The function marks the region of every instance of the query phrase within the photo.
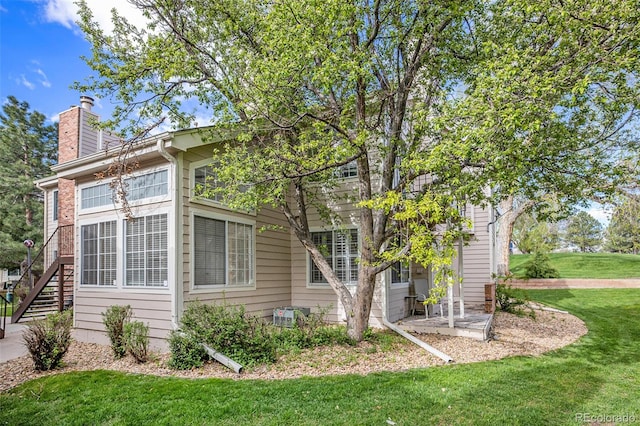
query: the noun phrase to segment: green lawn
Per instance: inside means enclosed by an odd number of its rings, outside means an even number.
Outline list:
[[[517,425],[576,424],[583,412],[593,416],[635,416],[635,421],[640,420],[640,385],[640,289],[619,290],[551,290],[531,292],[532,298],[572,312],[584,319],[590,332],[578,342],[568,347],[537,358],[519,357],[490,362],[429,368],[398,373],[378,373],[363,377],[357,375],[273,381],[238,381],[214,379],[191,380],[130,375],[104,371],[61,374],[28,382],[0,396],[0,424],[24,425],[93,424],[153,424],[280,425],[291,424],[314,425],[387,425],[387,418],[399,425],[442,424],[493,425],[500,424]]]
[[[551,266],[558,270],[561,278],[600,278],[604,279],[623,278],[640,278],[640,255],[603,253],[551,253],[549,255]],[[522,276],[524,273],[524,265],[532,255],[512,255],[510,258],[510,270],[516,276]]]

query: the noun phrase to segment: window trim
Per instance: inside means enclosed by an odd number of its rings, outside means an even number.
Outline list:
[[[190,293],[195,294],[216,292],[247,291],[256,290],[257,286],[256,274],[257,266],[256,239],[257,241],[256,224],[255,220],[227,214],[199,209],[191,209],[189,220],[190,231],[189,240],[191,249],[189,254],[190,262],[190,281],[189,285]],[[195,216],[207,219],[225,221],[225,285],[195,285],[195,257],[196,253],[195,246]],[[228,284],[229,247],[228,240],[228,223],[230,222],[252,226],[252,259],[251,284],[232,286]]]
[[[196,187],[195,175],[196,169],[213,164],[213,159],[207,159],[191,162],[189,166],[189,202],[204,206],[213,207],[231,212],[236,212],[253,216],[257,216],[257,209],[253,209],[248,211],[246,210],[233,209],[221,201],[200,197],[195,195],[195,185]]]
[[[162,202],[169,201],[172,193],[172,175],[170,167],[165,165],[154,167],[137,170],[133,173],[122,178],[125,180],[163,171],[167,171],[167,191],[165,195],[161,195],[133,200],[128,200],[131,207],[135,207]],[[93,207],[82,207],[82,192],[86,189],[103,185],[109,186],[111,180],[106,179],[95,180],[81,184],[77,186],[77,199],[78,211],[87,214],[109,210],[113,210],[121,208],[121,203],[116,201],[113,196],[113,190],[111,190],[112,196],[111,203]]]
[[[310,233],[331,232],[349,231],[356,230],[358,240],[357,243],[358,247],[357,258],[360,259],[361,253],[361,235],[359,227],[353,225],[337,228],[315,227],[310,228]],[[306,265],[306,288],[323,290],[332,288],[327,282],[312,282],[311,277],[312,260],[310,255],[305,249]],[[349,281],[344,283],[348,288],[354,288],[357,286],[357,282]],[[332,248],[332,255],[334,256],[335,245]],[[359,267],[356,263],[356,267],[359,268]]]
[[[52,191],[52,219],[53,223],[58,221],[59,213],[59,191],[60,190],[56,189]]]
[[[96,218],[95,220],[80,222],[78,226],[80,251],[79,256],[79,265],[78,284],[80,288],[105,289],[113,289],[118,287],[119,280],[118,277],[120,270],[118,262],[120,249],[118,244],[119,226],[117,218],[113,217],[114,218]],[[83,283],[84,259],[84,254],[85,242],[82,233],[82,229],[86,226],[98,225],[98,245],[100,237],[99,234],[100,224],[114,222],[115,228],[115,263],[115,276],[114,283],[108,284],[91,284]],[[99,254],[97,260],[99,265]],[[99,275],[99,268],[96,270]]]
[[[127,239],[127,232],[126,219],[119,220],[122,224],[121,233],[121,248],[122,252],[121,257],[122,264],[120,269],[122,274],[121,279],[121,288],[125,289],[150,290],[169,290],[172,276],[171,239],[172,229],[171,230],[172,215],[167,211],[162,210],[158,211],[145,211],[143,214],[136,216],[136,219],[145,219],[145,232],[144,236],[146,241],[146,218],[152,216],[166,215],[166,279],[164,285],[146,285],[146,261],[145,264],[145,285],[131,285],[127,284],[127,251],[126,247]],[[145,259],[147,252],[145,243]]]

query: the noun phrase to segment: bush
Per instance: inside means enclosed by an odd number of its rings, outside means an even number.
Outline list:
[[[520,316],[524,315],[528,315],[534,318],[535,314],[533,310],[526,305],[529,300],[527,293],[522,289],[517,289],[503,283],[499,283],[496,287],[496,305],[499,310]]]
[[[262,320],[246,314],[244,306],[217,305],[194,303],[187,307],[181,320],[181,330],[192,339],[199,343],[205,343],[215,350],[241,364],[248,366],[263,363],[273,363],[276,358],[276,350],[267,326]],[[192,356],[187,353],[171,355],[178,359],[187,359]],[[186,349],[191,351],[192,347],[187,345]],[[178,349],[183,345],[175,344]]]
[[[171,331],[169,338],[169,343],[171,355],[168,363],[168,367],[179,370],[186,370],[201,367],[206,359],[207,355],[201,344],[194,336],[185,334],[183,332],[175,331]]]
[[[536,252],[534,255],[524,266],[525,278],[558,278],[559,274],[557,270],[550,265],[550,259],[545,253],[541,252]]]
[[[46,317],[46,319],[34,321],[28,324],[28,328],[22,337],[34,363],[35,370],[41,371],[45,371],[57,368],[60,364],[70,345],[71,341],[72,314],[70,310],[65,312],[51,314]]]
[[[272,334],[280,352],[286,352],[292,350],[297,350],[326,345],[339,344],[347,344],[351,345],[355,342],[348,337],[345,326],[328,325],[324,318],[330,307],[322,308],[318,307],[318,312],[305,316],[296,310],[296,320],[292,328],[277,327]]]
[[[123,358],[127,351],[126,342],[124,338],[124,332],[125,324],[128,323],[132,315],[132,310],[130,305],[123,306],[111,305],[102,315],[104,324],[109,338],[111,342],[111,346],[116,359]]]
[[[145,363],[148,359],[149,335],[149,327],[140,321],[135,321],[131,322],[125,323],[123,336],[127,352],[129,352],[135,359],[139,363]]]

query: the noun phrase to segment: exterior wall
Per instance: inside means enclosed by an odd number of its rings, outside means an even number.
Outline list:
[[[130,202],[134,217],[140,217],[152,214],[167,213],[167,238],[168,272],[167,287],[128,287],[124,285],[124,225],[125,219],[119,206],[112,205],[85,210],[81,209],[80,197],[82,188],[105,182],[95,181],[93,177],[78,180],[76,195],[74,202],[78,206],[76,219],[75,238],[77,243],[75,247],[74,300],[75,330],[76,338],[81,341],[108,344],[101,315],[111,305],[130,305],[133,311],[133,319],[141,321],[149,326],[152,346],[157,349],[167,349],[166,337],[173,328],[172,317],[172,292],[175,285],[175,267],[176,259],[175,230],[172,219],[173,215],[171,209],[172,168],[168,166],[166,161],[159,159],[148,163],[144,169],[137,170],[135,174],[144,174],[154,170],[167,168],[169,173],[168,180],[168,195],[159,199],[141,200]],[[115,286],[81,285],[82,249],[81,229],[82,225],[101,222],[115,220],[117,224],[117,262],[118,274]]]
[[[488,227],[490,214],[488,209],[484,209],[474,206],[473,231],[472,237],[468,245],[464,247],[463,258],[463,276],[464,296],[465,304],[473,305],[476,304],[484,304],[484,285],[492,282],[491,277],[492,270],[491,265],[490,247],[491,243],[491,234]]]
[[[193,178],[194,166],[206,164],[212,153],[211,145],[195,149],[184,154],[181,168],[182,180],[181,202],[182,208],[182,243],[182,284],[181,295],[185,306],[195,301],[207,303],[224,303],[244,305],[249,313],[267,318],[272,316],[274,308],[291,305],[291,257],[290,234],[285,220],[281,213],[270,208],[264,208],[257,214],[234,211],[214,202],[192,199]],[[255,254],[255,286],[244,288],[194,288],[192,277],[193,236],[192,229],[192,217],[197,213],[204,215],[217,215],[227,218],[251,222],[254,226]],[[280,226],[283,230],[265,229],[272,225]],[[265,226],[264,232],[259,230]]]

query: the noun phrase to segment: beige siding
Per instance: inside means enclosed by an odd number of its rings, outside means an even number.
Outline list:
[[[211,145],[188,151],[184,156],[182,175],[183,196],[182,201],[182,247],[183,251],[182,268],[182,295],[185,305],[196,300],[209,303],[243,304],[250,313],[267,318],[272,316],[274,308],[291,305],[291,271],[290,234],[285,220],[281,213],[270,208],[264,208],[256,214],[239,213],[211,203],[193,201],[190,196],[192,183],[192,164],[206,160],[212,156]],[[247,289],[193,289],[191,275],[192,242],[191,227],[192,215],[197,212],[203,212],[255,222],[255,288]],[[283,230],[266,229],[271,225],[282,226]],[[267,230],[261,231],[263,227]]]
[[[82,157],[93,154],[99,150],[99,146],[98,131],[90,124],[98,119],[98,116],[84,109],[81,109],[80,136],[79,157]]]
[[[101,340],[96,334],[104,334],[104,327],[101,314],[111,305],[131,305],[133,312],[133,319],[141,321],[150,327],[150,337],[154,340],[165,339],[172,328],[171,319],[171,297],[168,291],[161,294],[125,289],[100,291],[92,288],[76,288],[74,303],[75,326],[80,336],[95,335],[92,339],[85,338],[82,340],[95,340],[104,341],[104,335]],[[163,345],[159,342],[155,342],[156,346]]]
[[[391,322],[395,322],[400,320],[404,318],[406,309],[406,301],[405,297],[409,295],[409,286],[405,285],[397,285],[399,286],[390,285],[388,292],[388,320]]]
[[[489,210],[483,209],[479,207],[474,207],[474,222],[472,238],[468,245],[464,247],[463,257],[464,271],[464,295],[466,304],[484,304],[484,285],[491,282],[490,236],[487,225],[489,222]]]

